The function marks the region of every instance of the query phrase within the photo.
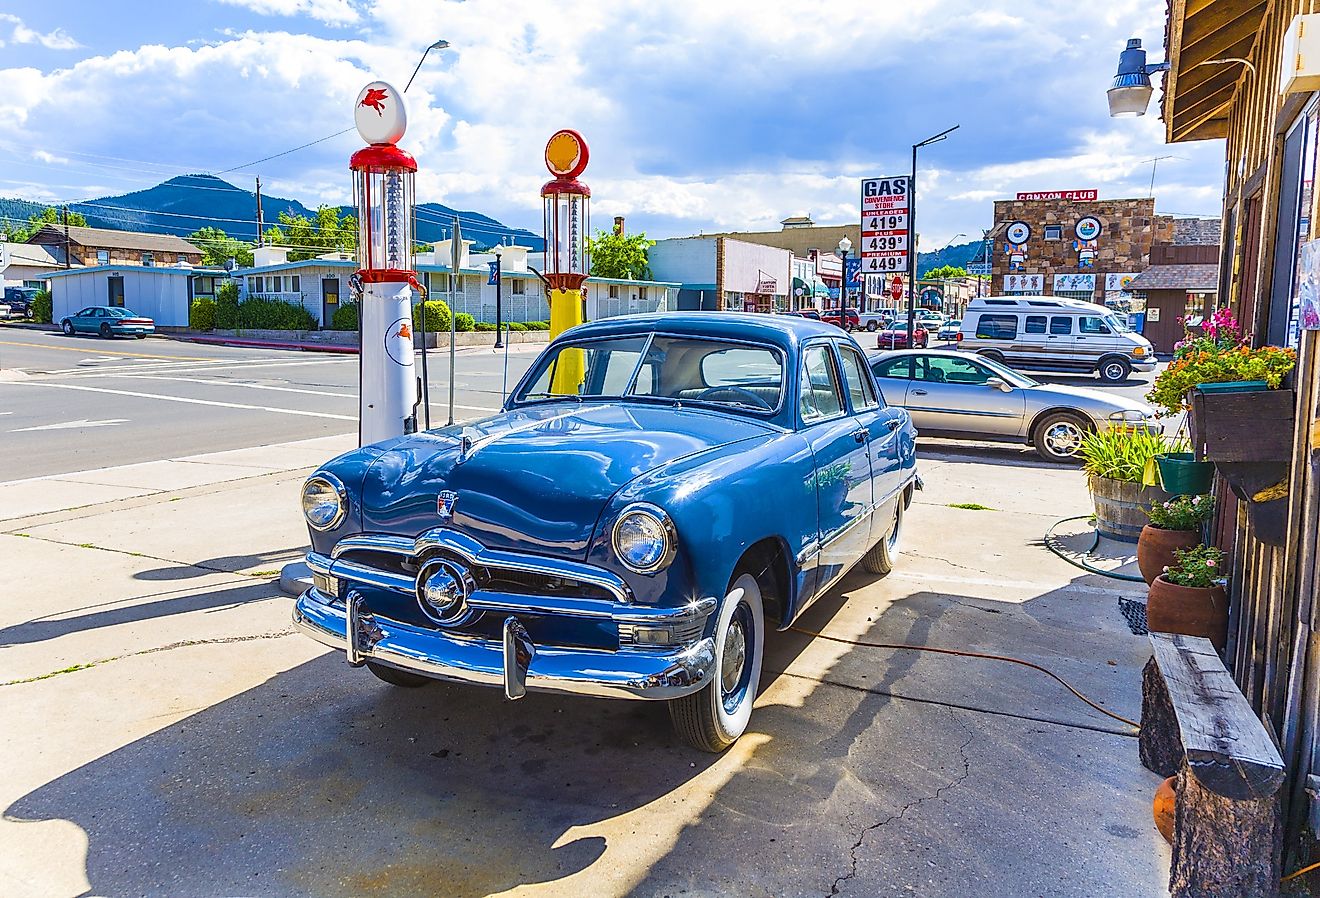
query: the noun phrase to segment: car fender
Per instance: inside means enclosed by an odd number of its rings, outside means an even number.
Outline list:
[[[1048,416],[1055,413],[1067,413],[1085,421],[1091,429],[1095,429],[1097,425],[1094,416],[1083,409],[1072,406],[1054,404],[1045,407],[1038,411],[1030,413],[1030,419],[1024,435],[1025,441],[1029,443],[1034,440],[1036,430],[1040,423]]]

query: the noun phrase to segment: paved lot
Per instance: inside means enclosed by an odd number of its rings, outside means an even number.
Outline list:
[[[117,340],[0,326],[0,482],[357,431],[358,362],[355,356],[201,345],[163,339]],[[460,350],[455,383],[457,420],[481,417],[500,407],[505,358],[489,349]],[[443,424],[447,418],[448,354],[432,350],[429,367],[433,423]],[[516,347],[507,357],[510,388],[535,357],[539,347]]]
[[[289,629],[290,600],[277,592],[274,573],[306,545],[296,499],[309,454],[332,454],[352,439],[339,438],[195,458],[215,475],[191,486],[176,465],[155,476],[161,490],[0,522],[0,576],[9,586],[0,614],[0,755],[7,759],[0,787],[0,892],[6,896],[115,895],[928,895],[1163,895],[1169,854],[1150,822],[1150,799],[1159,778],[1140,768],[1130,730],[1082,705],[1038,673],[1002,663],[841,644],[790,633],[773,638],[751,731],[718,758],[686,749],[673,738],[662,706],[540,696],[506,704],[496,691],[437,684],[420,690],[394,690]],[[1010,449],[933,452],[926,446],[921,464],[928,487],[912,508],[901,569],[881,580],[855,574],[810,611],[803,624],[840,637],[1011,654],[1046,665],[1119,714],[1137,716],[1146,643],[1126,630],[1115,603],[1128,587],[1078,572],[1039,547],[1040,534],[1052,520],[1088,510],[1079,471],[1025,462]],[[140,469],[101,472],[102,479],[133,482]],[[995,511],[949,508],[970,499]]]

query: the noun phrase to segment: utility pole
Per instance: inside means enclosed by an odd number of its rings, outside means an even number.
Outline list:
[[[262,235],[263,229],[262,199],[261,190],[261,181],[259,176],[256,177],[256,224],[257,232],[256,245],[260,248],[263,244],[263,239]]]
[[[69,210],[66,204],[62,209],[62,222],[63,220],[65,250],[64,257],[64,265],[65,269],[71,268],[70,254],[71,250],[71,245],[68,220]]]

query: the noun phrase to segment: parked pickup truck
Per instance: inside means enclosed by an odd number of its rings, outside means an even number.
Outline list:
[[[859,312],[859,327],[864,328],[869,332],[873,332],[886,328],[896,317],[894,312],[890,310],[883,310],[876,312]]]

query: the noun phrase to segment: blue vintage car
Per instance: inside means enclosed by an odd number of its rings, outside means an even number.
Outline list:
[[[885,406],[858,344],[834,326],[794,316],[710,313],[635,316],[590,323],[567,331],[544,351],[498,414],[478,422],[419,433],[363,447],[328,462],[306,481],[301,498],[313,545],[307,558],[315,584],[297,600],[293,621],[303,631],[394,686],[420,686],[435,678],[502,687],[510,699],[534,690],[667,701],[678,733],[698,749],[722,751],[746,729],[759,681],[767,629],[784,629],[857,562],[882,575],[894,566],[905,511],[916,487],[915,431],[905,410]]]

